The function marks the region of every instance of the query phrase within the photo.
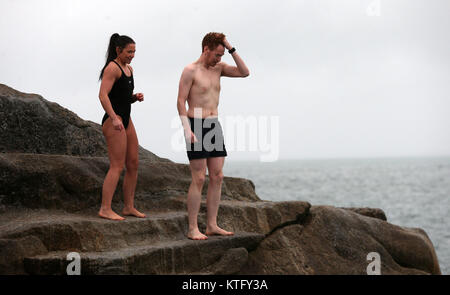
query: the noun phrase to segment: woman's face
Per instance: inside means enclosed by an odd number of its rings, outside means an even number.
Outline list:
[[[118,58],[123,62],[129,65],[134,57],[136,50],[136,45],[132,43],[130,43],[126,45],[126,47],[121,50],[118,46],[117,48]]]

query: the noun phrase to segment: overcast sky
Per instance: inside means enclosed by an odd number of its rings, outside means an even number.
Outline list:
[[[104,112],[98,98],[98,74],[104,64],[107,44],[112,33],[128,35],[136,41],[136,54],[133,63],[136,92],[144,92],[145,102],[132,105],[132,115],[141,145],[160,156],[187,163],[185,151],[174,148],[173,141],[177,128],[171,128],[177,117],[176,101],[180,74],[185,65],[196,60],[201,54],[201,40],[208,31],[224,32],[250,69],[250,77],[243,79],[223,78],[219,109],[221,122],[238,115],[246,119],[252,118],[260,124],[266,121],[278,123],[270,130],[271,148],[277,148],[278,159],[305,158],[335,158],[433,156],[450,155],[450,2],[446,0],[351,0],[215,1],[191,0],[165,1],[50,1],[0,0],[0,55],[1,61],[0,82],[23,92],[36,93],[73,111],[82,118],[100,123]],[[258,145],[257,152],[229,150],[228,160],[260,160],[266,149]],[[233,65],[232,59],[227,53],[222,60]]]

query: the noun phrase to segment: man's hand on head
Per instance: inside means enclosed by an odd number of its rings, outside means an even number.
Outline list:
[[[229,50],[232,48],[227,39],[226,40],[226,36],[223,40],[223,43],[226,49]]]

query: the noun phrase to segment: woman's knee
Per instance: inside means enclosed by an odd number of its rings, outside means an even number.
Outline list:
[[[109,173],[116,174],[116,175],[120,175],[124,169],[124,164],[110,164],[109,171]]]
[[[133,158],[135,159],[127,159],[126,163],[126,167],[127,171],[136,171],[138,170],[139,162],[137,158]]]

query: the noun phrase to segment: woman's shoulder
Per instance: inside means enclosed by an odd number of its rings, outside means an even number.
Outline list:
[[[110,61],[105,68],[104,73],[108,73],[113,75],[116,76],[120,76],[121,74],[121,70],[118,66],[114,61]]]

